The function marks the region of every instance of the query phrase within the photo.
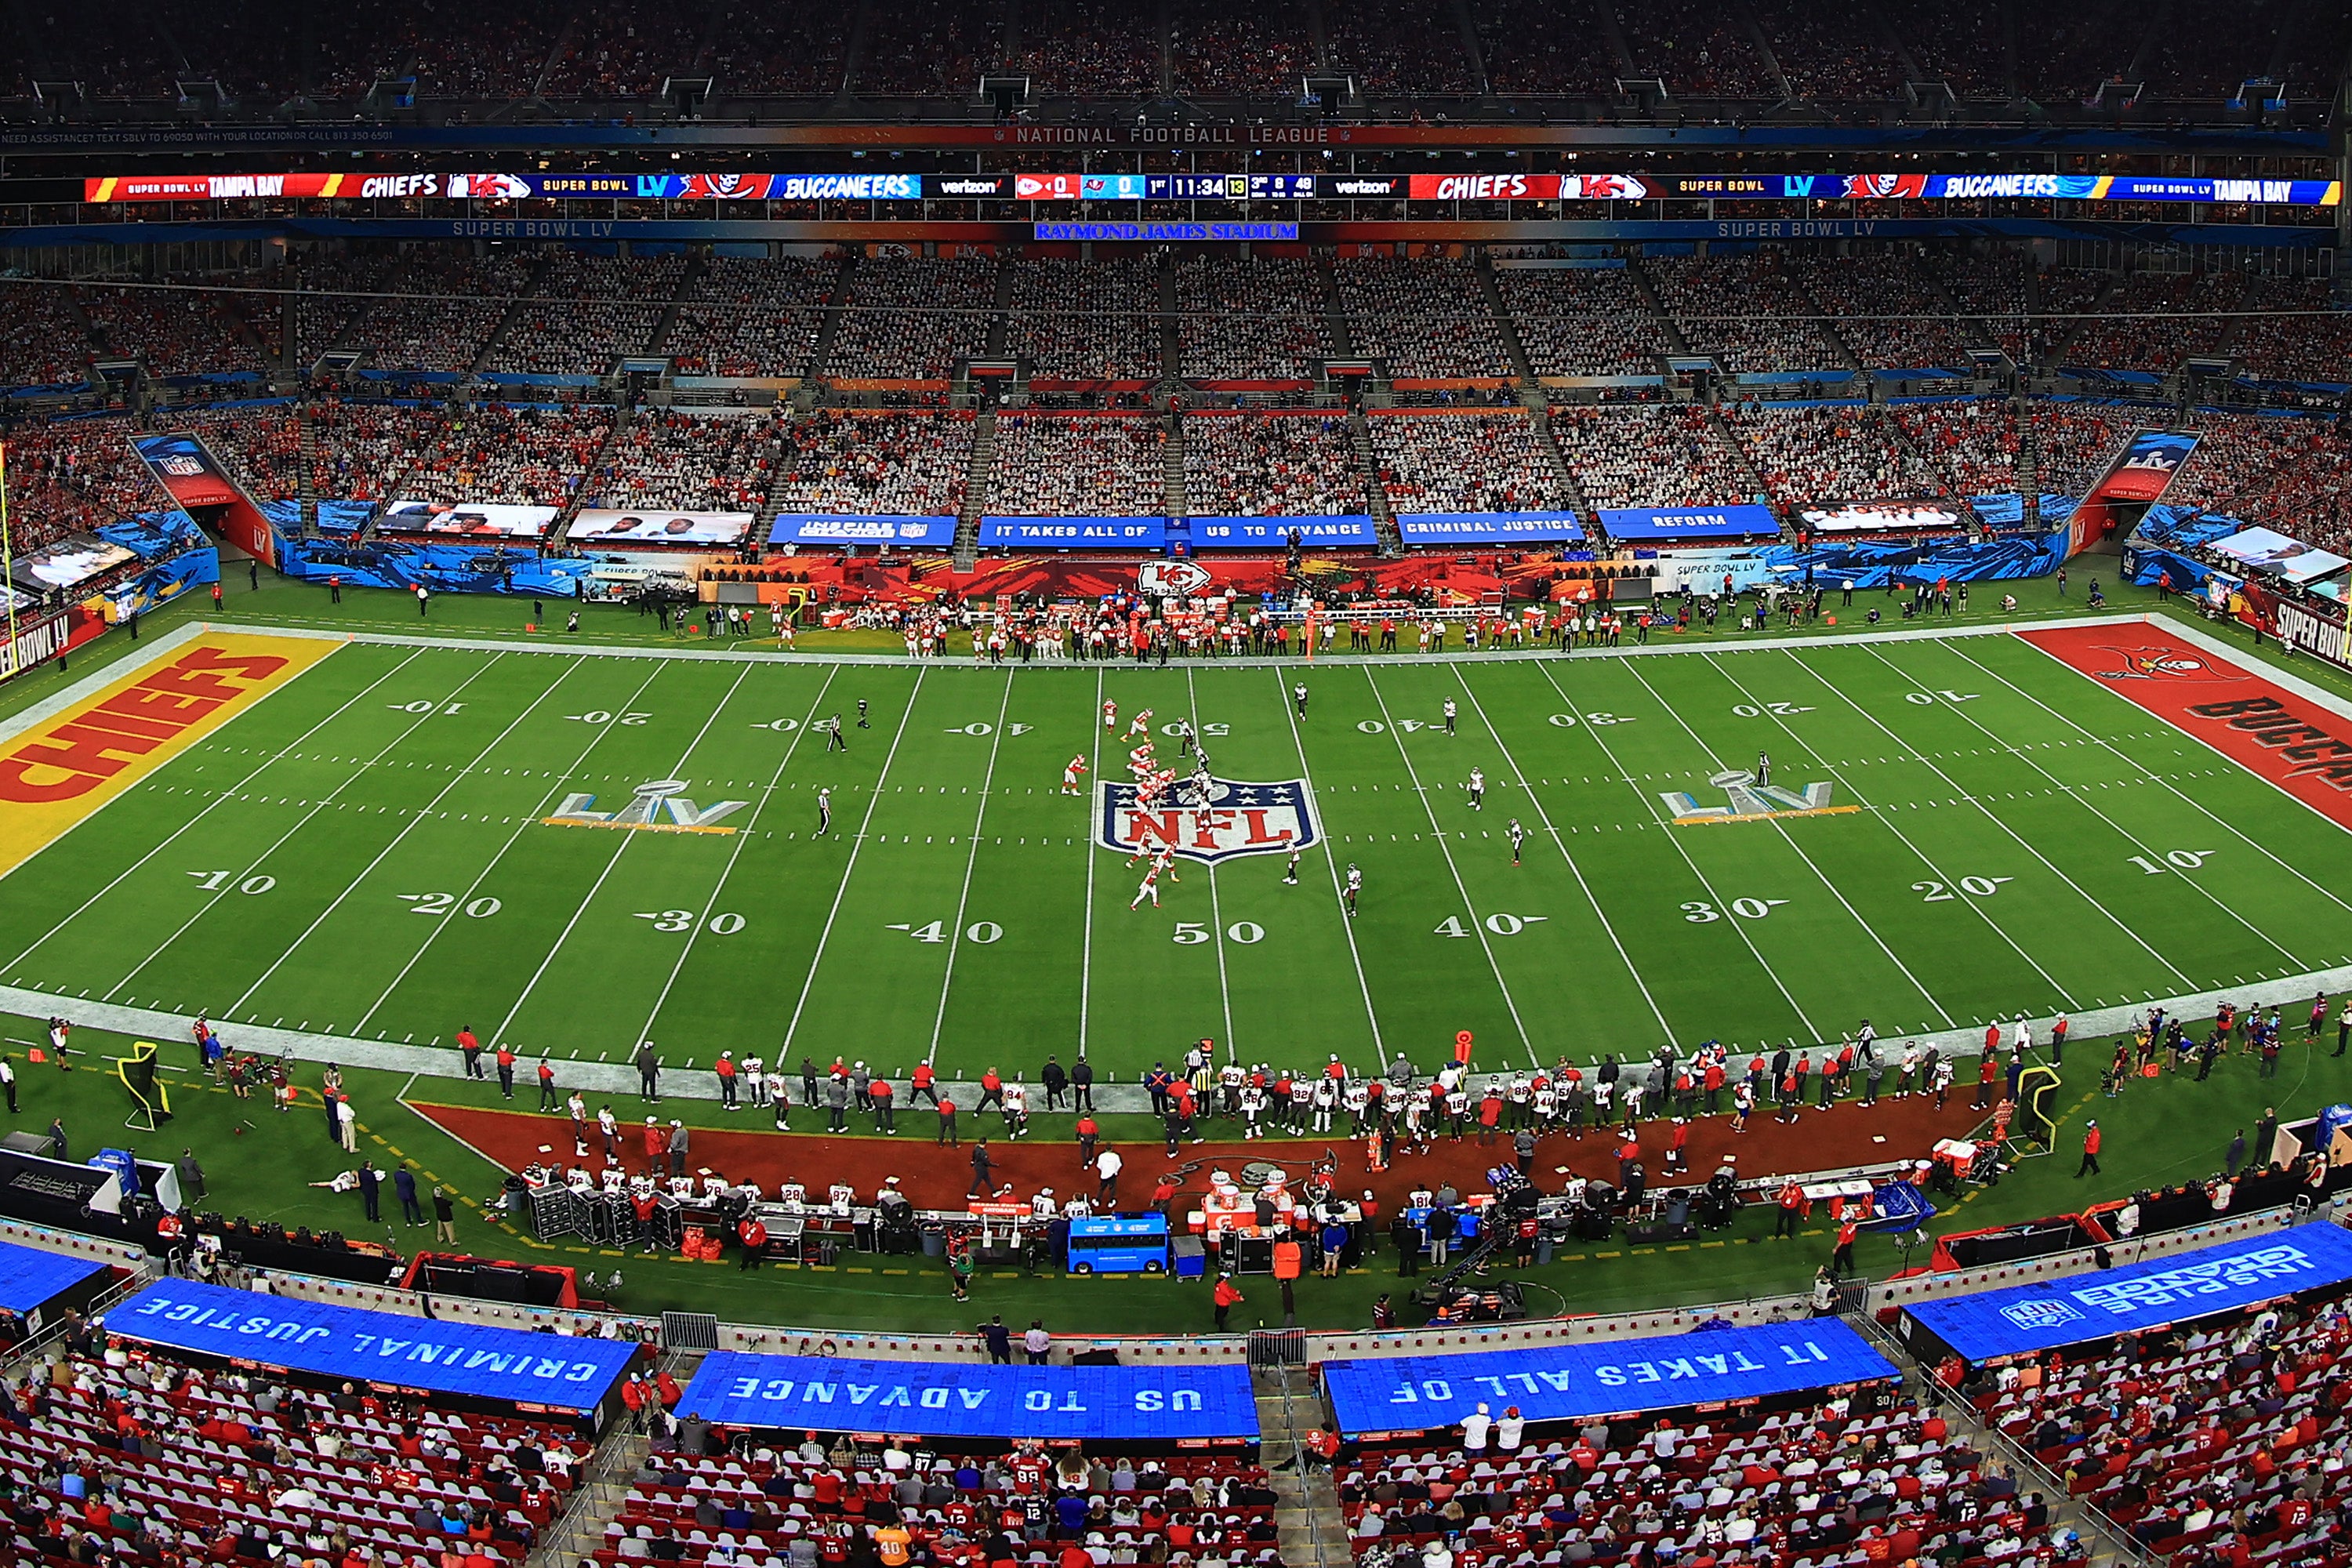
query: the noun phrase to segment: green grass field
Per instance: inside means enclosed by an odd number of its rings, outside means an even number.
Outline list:
[[[2186,994],[2351,963],[2345,899],[2316,875],[2305,808],[2014,638],[1984,636],[1486,663],[1344,664],[1310,671],[1307,717],[1292,714],[1287,671],[1229,665],[1024,669],[732,661],[352,642],[0,882],[0,981],[30,991],[346,1037],[446,1043],[462,1025],[527,1053],[617,1062],[643,1037],[684,1068],[728,1048],[789,1059],[845,1052],[898,1072],[928,1057],[946,1072],[1033,1068],[1050,1049],[1127,1076],[1203,1036],[1278,1066],[1403,1049],[1427,1059],[1466,1027],[1496,1065],[1722,1038],[1742,1045],[1833,1039],[1865,1017],[1894,1035]],[[1288,887],[1279,853],[1180,865],[1157,910],[1129,910],[1139,875],[1089,838],[1093,805],[1060,792],[1061,764],[1084,751],[1101,778],[1124,758],[1095,716],[1103,699],[1199,725],[1223,779],[1307,784],[1325,835]],[[667,778],[701,805],[737,801],[724,834],[598,831],[544,821],[579,795],[608,813]],[[1750,765],[1771,752],[1776,784],[1844,811],[1676,826],[1669,793],[1720,805],[1715,775]],[[1365,874],[1360,919],[1345,917],[1337,881],[1349,862]],[[848,752],[829,751],[816,720],[847,713]],[[1516,817],[1529,836],[1515,868],[1506,827]],[[1488,783],[1483,811],[1463,787],[1475,766]],[[818,791],[831,791],[833,832],[818,836]]]
[[[1077,1045],[1127,1074],[1205,1034],[1279,1064],[1402,1047],[1426,1064],[1470,1026],[1483,1060],[1833,1035],[1869,1016],[1885,1034],[2203,990],[2345,963],[2340,840],[2302,806],[2011,637],[1751,647],[1728,635],[1671,657],[1316,667],[1307,721],[1288,717],[1288,669],[1090,667],[1007,674],[950,665],[719,662],[545,651],[497,600],[436,605],[436,629],[495,648],[352,644],[0,881],[0,982],[37,993],[421,1044],[467,1025],[568,1058],[615,1059],[649,1029],[673,1064],[706,1064],[721,1046],[907,1065],[936,1047],[942,1074],[1026,1067]],[[1159,912],[1129,913],[1125,856],[1087,848],[1090,805],[1058,793],[1061,763],[1098,743],[1097,684],[1122,707],[1197,714],[1224,778],[1312,781],[1327,843],[1285,888],[1279,855],[1182,866]],[[2106,1179],[2074,1182],[2072,1158],[2034,1161],[1937,1221],[1938,1233],[2026,1218],[2215,1169],[2233,1125],[2345,1099],[2352,1075],[2294,1031],[2284,1078],[2258,1080],[2247,1063],[2097,1099],[2103,1045],[2069,1052],[2064,1114],[2107,1129]],[[921,1259],[761,1273],[635,1257],[624,1305],[707,1307],[739,1321],[937,1330],[971,1325]],[[276,1119],[175,1073],[176,1123],[142,1145],[197,1148],[218,1209],[358,1231],[356,1200],[308,1187],[346,1163],[306,1114]],[[1826,1237],[1774,1246],[1762,1215],[1694,1249],[1580,1247],[1527,1278],[1569,1310],[1620,1310],[1798,1289],[1826,1255]],[[499,1173],[399,1097],[498,1107],[495,1087],[351,1068],[372,1150],[478,1199]],[[1185,1331],[1208,1321],[1198,1289],[983,1275],[976,1308],[1045,1316],[1056,1331]],[[1720,802],[1706,781],[1766,750],[1788,789],[1821,783],[1861,813],[1670,827],[1667,791]],[[701,805],[740,798],[731,837],[539,826],[573,792],[616,808],[643,781],[683,777]],[[101,1072],[32,1073],[22,1064],[25,1127],[65,1116],[80,1148],[121,1137],[121,1091]],[[330,612],[315,594],[274,585],[229,602],[244,622],[413,633],[389,595]],[[1300,1288],[1302,1321],[1350,1325],[1393,1280],[1379,1269]],[[469,1203],[459,1244],[486,1255],[579,1260],[494,1223]],[[806,723],[863,697],[873,724],[830,757]],[[579,644],[614,649],[640,634],[633,616],[592,613]],[[1367,873],[1361,917],[1345,921],[1333,878],[1351,859]],[[57,694],[66,680],[47,671],[0,693],[0,712]],[[70,679],[134,652],[114,636],[75,659]],[[817,787],[834,790],[836,835],[812,839]],[[87,1024],[76,1039],[100,1064],[126,1042]],[[1490,783],[1486,811],[1469,811],[1460,786],[1475,763]],[[1516,815],[1531,833],[1514,869],[1502,824]],[[675,1114],[724,1126],[716,1105],[673,1099]],[[2344,694],[2346,683],[2298,658],[2294,671]],[[2030,612],[2066,608],[2028,584]],[[1451,694],[1459,734],[1433,727]],[[1865,1270],[1895,1263],[1874,1240]]]

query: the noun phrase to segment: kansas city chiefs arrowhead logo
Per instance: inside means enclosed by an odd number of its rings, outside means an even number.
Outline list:
[[[1181,858],[1208,864],[1247,855],[1281,854],[1318,843],[1322,836],[1305,779],[1252,782],[1212,778],[1203,801],[1184,783],[1150,809],[1139,805],[1135,784],[1105,781],[1097,786],[1097,840],[1099,846],[1126,854],[1168,846]]]

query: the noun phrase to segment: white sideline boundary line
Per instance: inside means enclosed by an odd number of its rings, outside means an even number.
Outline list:
[[[1892,949],[1878,931],[1856,910],[1844,894],[1796,840],[1784,823],[1768,818],[1783,842],[1811,872],[1868,938],[1943,1019],[1947,1027],[1957,1026],[1957,1020]],[[1653,698],[1676,721],[1695,745],[1710,759],[1718,772],[1723,771],[1721,760],[1673,704],[1666,701],[1637,669],[1632,672]]]

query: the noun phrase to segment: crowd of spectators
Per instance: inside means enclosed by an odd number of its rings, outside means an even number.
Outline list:
[[[1966,496],[2020,492],[2021,434],[2009,401],[1996,398],[1967,398],[1894,405],[1888,411],[1937,477],[1935,493]]]
[[[1629,405],[1551,409],[1554,436],[1587,501],[1596,509],[1711,506],[1754,501],[1754,487],[1738,455],[1704,408],[1689,405]]]
[[[963,509],[973,426],[969,416],[929,411],[832,411],[794,419],[782,427],[780,482],[773,495],[778,511],[929,516],[959,515]]]
[[[312,489],[319,498],[387,501],[400,498],[400,480],[423,455],[438,444],[443,416],[435,409],[403,406],[393,403],[349,402],[330,398],[313,404],[310,417],[314,450]]]
[[[852,89],[862,94],[914,94],[973,91],[984,71],[992,67],[1001,47],[1001,16],[998,7],[969,4],[969,0],[911,0],[870,9]]]
[[[200,435],[232,476],[256,500],[299,499],[302,489],[302,422],[298,405],[290,401],[268,401],[178,411],[172,416],[173,426]]]
[[[697,69],[712,77],[716,90],[727,93],[830,95],[843,87],[852,8],[839,5],[750,6],[731,5],[715,27]],[[950,84],[954,90],[963,90],[963,84]]]
[[[1185,376],[1208,381],[1273,381],[1307,379],[1311,370],[1310,361],[1325,353],[1326,297],[1322,279],[1312,263],[1298,258],[1265,258],[1247,259],[1202,256],[1183,258],[1176,268],[1181,369]]]
[[[2165,25],[2151,35],[2146,55],[2134,62],[2144,73],[2154,92],[2218,103],[2234,97],[2244,80],[2266,75],[2285,35],[2294,31],[2305,8],[2294,0],[2173,0],[2165,16]],[[2340,70],[2343,61],[2340,55],[2334,64]]]
[[[2352,1448],[2345,1357],[2352,1343],[2352,1322],[2339,1300],[2304,1308],[2286,1303],[2200,1325],[2125,1337],[2110,1345],[2049,1352],[1981,1374],[1967,1387],[1983,1418],[2067,1480],[2070,1489],[2122,1528],[2138,1551],[2180,1564],[2339,1563],[2345,1543],[2347,1459]]]
[[[636,411],[609,443],[588,488],[595,505],[634,510],[648,507],[681,510],[759,511],[770,489],[780,447],[779,430],[772,413],[692,413],[673,409],[644,408]]]
[[[2080,497],[2095,482],[2119,446],[2127,425],[2087,407],[2036,405],[2030,416],[2035,446],[2038,482],[2042,492]]]
[[[1661,323],[1640,298],[1629,272],[1622,267],[1515,266],[1504,261],[1496,266],[1496,279],[1536,375],[1601,376],[1657,374],[1666,345]]]
[[[1165,514],[1168,497],[1164,422],[1149,416],[1016,414],[997,418],[986,510],[993,515],[1049,515],[1149,516]]]
[[[1024,259],[1015,268],[1006,342],[1008,351],[1029,361],[1031,376],[1045,380],[1158,380],[1162,364],[1156,265],[1149,258],[1099,258],[1091,261],[1049,258]]]
[[[436,446],[406,471],[399,498],[446,503],[471,501],[564,506],[578,488],[611,434],[612,409],[590,405],[560,408],[541,405],[484,404],[449,415]]]
[[[620,357],[647,353],[655,328],[677,291],[687,263],[682,256],[627,258],[559,251],[550,257],[534,289],[488,357],[486,372],[602,376],[614,371]]]
[[[993,310],[996,262],[985,258],[929,258],[908,257],[859,260],[848,279],[845,311],[823,374],[835,378],[947,380],[957,360],[978,355],[986,346],[989,318]]]
[[[2243,290],[2244,278],[2235,273],[2206,272],[2190,274],[2132,273],[2098,308],[2099,314],[2069,346],[2064,356],[2067,363],[2087,367],[2168,372],[2178,368],[2187,356],[2213,353],[2220,349],[2231,324],[2231,317],[2210,313],[2234,310]]]
[[[1760,249],[1748,255],[1717,258],[1681,257],[1647,259],[1643,263],[1663,303],[1693,353],[1712,355],[1727,374],[1831,368],[1844,362],[1810,317],[1817,312],[1780,252]]]
[[[2137,0],[2083,0],[2066,6],[2013,9],[2007,17],[2014,37],[2019,91],[2053,107],[2089,100],[2096,95],[2102,82],[2120,77],[2146,30],[2147,14]]]
[[[89,335],[66,286],[13,281],[0,288],[0,388],[67,385],[84,382],[88,375]]]
[[[1046,1451],[1026,1443],[1002,1456],[930,1456],[896,1440],[862,1447],[843,1438],[829,1448],[813,1433],[797,1447],[747,1440],[726,1458],[688,1452],[692,1443],[663,1444],[628,1480],[631,1489],[595,1550],[595,1563],[612,1568],[649,1560],[767,1568],[804,1562],[898,1563],[940,1568],[969,1561],[1189,1564],[1279,1568],[1276,1499],[1263,1468],[1233,1456],[1089,1456],[1075,1445]]]
[[[1500,325],[1494,319],[1470,262],[1453,258],[1341,258],[1333,266],[1357,353],[1381,357],[1391,378],[1445,379],[1510,377],[1516,373]]]
[[[1473,14],[1490,91],[1501,94],[1604,95],[1612,92],[1617,68],[1591,0],[1475,0]]]
[[[1998,12],[1951,8],[1931,0],[1878,0],[1879,10],[1910,52],[1925,80],[1944,82],[1959,100],[2008,99],[2010,70],[2004,59],[2003,16]]]
[[[1542,446],[1526,413],[1513,412],[1433,414],[1376,413],[1367,420],[1381,480],[1392,511],[1399,513],[1443,513],[1559,510],[1569,507],[1567,488],[1549,452]]]
[[[1478,1446],[1391,1450],[1338,1466],[1334,1479],[1356,1559],[1362,1568],[1414,1568],[1469,1553],[1493,1564],[1725,1563],[1790,1563],[1999,1562],[2030,1547],[2052,1522],[2049,1500],[2027,1491],[1954,1435],[1943,1416],[1874,1384],[1848,1395],[1779,1413],[1715,1412],[1687,1426],[1672,1417],[1589,1421],[1573,1441],[1529,1439],[1507,1397],[1475,1429]]]
[[[360,321],[342,333],[341,346],[362,352],[364,368],[448,373],[470,370],[513,301],[529,289],[535,261],[521,255],[493,255],[477,258],[436,254],[404,259],[377,281],[394,293],[371,300]],[[309,287],[365,288],[370,275],[363,267],[344,261],[320,283],[320,264],[315,263],[304,274]]]
[[[2333,307],[2332,281],[2325,278],[2251,278],[2240,307],[2244,311],[2228,345],[2242,374],[2262,379],[2333,383],[2352,381],[2352,314]]]
[[[2043,365],[2064,348],[2067,359],[2074,359],[2077,352],[2069,347],[2075,339],[2094,335],[2097,323],[2087,319],[2113,279],[2104,270],[2056,267],[2040,272],[2035,280],[2036,299],[2030,349],[2032,363]]]
[[[1461,32],[1450,7],[1433,7],[1410,0],[1323,0],[1321,10],[1332,65],[1353,79],[1360,91],[1383,93],[1461,93],[1474,87]]]
[[[1160,86],[1160,54],[1154,11],[1118,0],[1025,0],[1020,9],[1019,49],[1010,73],[1029,77],[1033,91],[1042,95],[1126,98],[1156,95]]]
[[[144,430],[129,416],[102,416],[24,425],[9,435],[5,443],[11,530],[17,551],[34,548],[77,531],[86,531],[157,504],[152,479],[129,443]]]
[[[1650,5],[1617,7],[1618,18],[1635,79],[1662,80],[1675,96],[1759,97],[1769,94],[1761,59],[1737,8],[1714,4],[1714,0],[1655,0]]]
[[[702,30],[710,19],[709,6],[684,0],[593,0],[579,8],[563,37],[562,50],[547,72],[541,92],[549,98],[629,99],[649,97],[657,92],[665,78],[691,75]]]
[[[792,257],[774,259],[711,258],[689,284],[662,348],[679,374],[744,377],[789,377],[803,374],[816,342],[825,300],[840,272],[840,263],[829,258]]]
[[[104,354],[141,358],[149,374],[163,377],[210,372],[265,372],[273,367],[278,353],[274,301],[267,310],[248,311],[247,301],[257,297],[205,292],[190,287],[112,287],[96,284],[80,291],[79,304]]]
[[[1899,94],[1906,74],[1894,35],[1877,8],[1876,0],[1760,0],[1755,8],[1759,25],[1793,95],[1809,100],[1862,98],[1885,100]]]
[[[1869,500],[1928,495],[1941,489],[1929,467],[1909,450],[1884,410],[1863,403],[1809,405],[1742,402],[1723,404],[1720,416],[1774,500],[1785,507],[1827,500]]]
[[[307,373],[327,350],[338,345],[344,333],[364,318],[373,302],[372,296],[394,289],[394,276],[408,265],[403,258],[375,255],[353,255],[314,260],[289,274],[287,284],[299,291],[293,302],[296,329],[295,369]]]
[[[475,1552],[518,1563],[556,1518],[593,1447],[561,1427],[515,1417],[453,1414],[346,1384],[335,1393],[284,1385],[263,1374],[195,1368],[112,1342],[68,1355],[5,1386],[11,1421],[0,1426],[0,1463],[21,1493],[10,1504],[16,1542],[40,1563],[436,1563]]]
[[[384,37],[374,52],[388,76],[394,64],[413,63],[421,96],[510,100],[530,95],[539,82],[572,6],[562,0],[517,0],[514,4],[465,10],[462,16],[440,6],[383,7],[376,12]]]
[[[2352,433],[2334,421],[2315,418],[2254,416],[2200,410],[2191,415],[2190,426],[2200,433],[2201,440],[2165,495],[2167,503],[2219,511],[2341,553],[2352,554]]]
[[[1842,336],[1866,365],[1894,369],[1966,368],[1969,363],[1968,351],[1978,344],[1978,334],[1967,321],[1956,319],[1952,301],[1936,286],[1926,258],[1905,247],[1839,257],[1811,255],[1796,261],[1791,268],[1811,299],[1835,320]]]
[[[1206,515],[1356,515],[1369,512],[1345,416],[1328,414],[1238,414],[1190,415],[1182,422],[1186,499],[1192,512]]]
[[[1961,258],[1936,263],[1938,279],[1967,318],[1983,331],[2020,367],[2027,366],[2031,310],[2025,262],[2014,254],[2000,253],[1991,256]]]
[[[1176,92],[1187,97],[1252,96],[1297,92],[1315,67],[1311,26],[1300,0],[1175,0],[1171,11],[1171,61]]]

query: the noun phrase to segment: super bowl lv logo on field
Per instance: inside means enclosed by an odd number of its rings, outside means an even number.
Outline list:
[[[1703,805],[1688,792],[1662,792],[1660,796],[1676,825],[1717,824],[1815,816],[1851,814],[1861,810],[1856,805],[1832,805],[1832,784],[1825,781],[1807,784],[1801,792],[1759,782],[1756,773],[1742,770],[1728,770],[1711,776],[1707,784],[1725,792],[1727,805]]]
[[[1306,781],[1246,782],[1212,778],[1203,795],[1188,784],[1181,785],[1178,799],[1143,807],[1135,784],[1108,782],[1099,786],[1097,837],[1101,846],[1126,853],[1168,847],[1180,857],[1208,864],[1245,855],[1284,853],[1318,842],[1321,834]]]
[[[682,793],[691,786],[688,781],[668,778],[638,784],[629,804],[614,811],[604,812],[593,810],[597,796],[588,793],[569,793],[554,813],[542,820],[545,825],[675,832],[733,834],[737,829],[720,825],[722,819],[746,807],[749,802],[720,800],[705,808]]]

